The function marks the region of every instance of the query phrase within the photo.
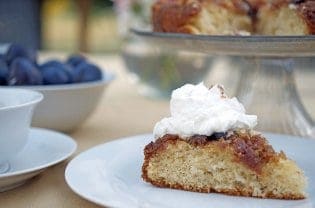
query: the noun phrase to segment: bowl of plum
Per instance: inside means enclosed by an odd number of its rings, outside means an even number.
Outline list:
[[[0,87],[5,88],[22,88],[34,90],[41,92],[44,96],[44,100],[36,108],[32,122],[32,126],[52,129],[65,132],[70,132],[82,124],[94,110],[97,106],[104,91],[109,84],[114,79],[114,75],[108,72],[91,62],[84,56],[79,54],[75,55],[71,55],[64,60],[51,59],[41,63],[37,61],[36,51],[28,49],[16,44],[10,44],[3,50],[0,46]]]

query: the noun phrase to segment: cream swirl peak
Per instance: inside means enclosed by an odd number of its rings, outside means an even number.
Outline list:
[[[153,133],[156,139],[167,134],[176,134],[184,138],[185,138],[195,135],[204,135],[209,136],[216,132],[225,132],[230,130],[246,128],[247,129],[252,129],[257,123],[257,116],[253,115],[247,115],[243,105],[235,98],[230,98],[225,94],[223,86],[215,85],[209,89],[202,83],[197,85],[187,84],[173,91],[170,104],[171,117],[164,118],[155,125]]]

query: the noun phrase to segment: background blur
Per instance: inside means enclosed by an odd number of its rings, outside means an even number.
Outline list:
[[[135,83],[140,94],[153,98],[160,98],[168,100],[173,90],[187,83],[199,84],[202,80],[209,86],[214,83],[222,83],[230,96],[239,95],[242,83],[241,78],[248,76],[252,78],[245,79],[248,85],[244,91],[244,101],[250,94],[247,89],[257,89],[258,99],[250,98],[259,102],[257,106],[248,102],[248,106],[264,109],[268,100],[278,102],[270,104],[270,109],[274,111],[274,106],[279,106],[283,109],[283,105],[279,103],[275,91],[287,99],[285,91],[288,87],[281,82],[279,76],[284,83],[288,83],[286,77],[287,70],[269,70],[266,76],[257,63],[241,57],[218,57],[187,51],[174,51],[144,41],[138,37],[128,33],[130,27],[144,29],[150,26],[150,6],[154,0],[13,0],[7,1],[1,0],[0,5],[0,43],[9,42],[14,42],[29,48],[40,49],[40,58],[44,57],[45,52],[51,55],[56,52],[64,55],[81,52],[91,57],[98,57],[101,61],[108,55],[110,61],[114,58],[122,63],[122,69],[128,77],[128,81]],[[314,105],[313,81],[314,83],[314,58],[302,58],[294,60],[298,92],[303,92],[302,101],[310,110]],[[260,128],[273,132],[280,132],[278,127],[273,131],[274,126],[270,121],[269,112],[259,115],[261,125],[263,119],[271,128]],[[262,99],[260,89],[266,91],[266,99]],[[267,86],[273,87],[271,80],[275,82],[274,89],[265,90]],[[297,94],[293,103],[300,103]],[[261,80],[261,84],[258,88],[256,80]],[[120,67],[111,67],[114,72]],[[108,63],[104,63],[102,68],[106,68]],[[279,120],[283,117],[274,115]],[[256,108],[252,113],[258,114]],[[305,112],[301,106],[300,112]],[[291,133],[286,130],[281,133]],[[270,99],[270,94],[275,97]],[[291,123],[296,123],[294,118]],[[122,84],[127,85],[127,81]],[[280,82],[281,87],[277,87]],[[285,129],[288,124],[284,124]],[[289,119],[281,119],[285,121]]]
[[[117,23],[114,8],[113,1],[109,0],[43,0],[41,7],[42,23],[41,21],[42,30],[41,28],[42,36],[42,49],[49,50],[76,51],[80,49],[89,52],[117,52],[121,43],[121,39],[117,38],[118,34],[117,29]]]
[[[0,1],[0,42],[14,42],[28,47],[39,48],[45,50],[49,50],[71,52],[79,51],[90,52],[117,52],[122,41],[118,37],[116,15],[115,16],[114,2],[110,0],[11,0],[9,1]],[[115,2],[128,2],[119,0]],[[127,3],[118,3],[122,5]]]

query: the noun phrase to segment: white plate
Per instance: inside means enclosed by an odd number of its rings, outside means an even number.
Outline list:
[[[267,207],[279,208],[300,207],[307,208],[314,207],[315,203],[315,170],[314,159],[315,141],[301,138],[282,135],[270,134],[266,134],[270,142],[277,151],[284,150],[290,158],[294,159],[303,170],[309,179],[308,198],[304,200],[281,200],[261,199],[246,197],[236,197],[213,193],[207,194],[168,189],[158,188],[144,182],[141,178],[141,168],[143,160],[143,149],[146,144],[152,140],[152,135],[141,135],[118,140],[98,146],[80,154],[68,164],[65,174],[66,181],[73,191],[82,197],[92,202],[105,206],[121,208],[126,207],[130,208],[141,207],[159,208],[162,207],[174,208],[199,207],[225,207],[260,208]]]
[[[16,187],[23,184],[29,179],[42,172],[47,168],[60,162],[66,159],[74,153],[76,149],[77,145],[75,141],[68,136],[54,131],[36,128],[32,128],[30,131],[28,143],[26,145],[23,151],[21,152],[14,158],[9,161],[10,167],[10,171],[4,174],[0,174],[0,192],[8,190]]]

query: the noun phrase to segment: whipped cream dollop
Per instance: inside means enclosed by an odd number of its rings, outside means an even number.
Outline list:
[[[203,135],[210,136],[216,132],[226,132],[230,130],[243,129],[241,128],[252,129],[257,123],[257,116],[253,115],[247,115],[243,105],[235,98],[230,98],[226,95],[222,86],[216,85],[209,89],[202,83],[197,85],[187,84],[180,88],[173,91],[170,104],[171,117],[164,118],[155,125],[153,133],[156,139],[167,134],[175,134],[180,136],[183,138],[187,138],[194,135]]]

